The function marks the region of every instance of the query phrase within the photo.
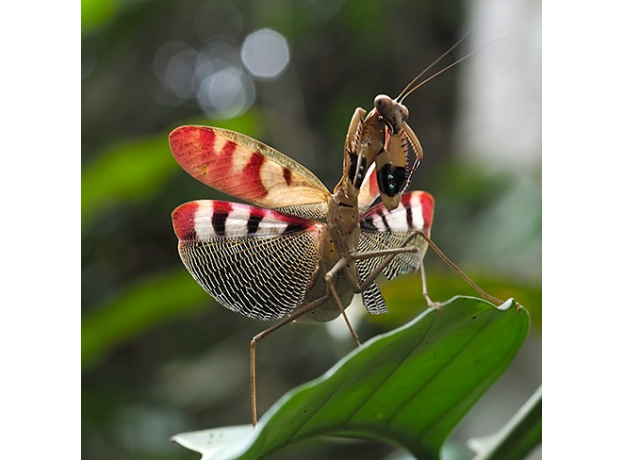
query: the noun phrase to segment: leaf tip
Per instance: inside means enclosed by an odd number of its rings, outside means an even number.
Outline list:
[[[239,425],[177,434],[170,438],[170,441],[176,443],[185,448],[202,454],[202,459],[210,458],[218,453],[222,454],[226,452],[231,453],[237,450],[244,442],[249,436],[253,430],[252,425]]]
[[[501,311],[505,311],[511,308],[511,307],[515,307],[518,311],[519,310],[523,307],[512,298],[508,298],[505,302],[498,306],[496,308]]]

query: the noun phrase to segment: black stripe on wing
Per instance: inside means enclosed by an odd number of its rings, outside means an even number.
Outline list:
[[[432,216],[433,199],[429,195],[422,192],[412,192],[402,197],[399,207],[390,212],[382,204],[378,204],[360,217],[360,239],[358,243],[358,253],[374,252],[405,247],[406,242],[413,230],[421,230],[428,234]],[[421,236],[415,236],[407,243],[407,247],[417,247],[420,252],[406,252],[395,255],[382,272],[387,279],[391,280],[400,274],[415,272],[419,266],[421,254],[424,255],[427,248],[427,243]],[[378,287],[376,282],[361,294],[367,311],[374,314],[387,308]],[[355,260],[358,271],[358,280],[361,284],[382,262],[385,256]]]

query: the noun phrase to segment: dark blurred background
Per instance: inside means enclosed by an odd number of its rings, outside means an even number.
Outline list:
[[[178,204],[197,199],[230,199],[188,176],[171,157],[166,135],[178,125],[193,123],[230,128],[270,144],[310,169],[332,190],[340,177],[345,133],[356,106],[371,110],[374,97],[381,92],[395,97],[410,80],[470,30],[468,38],[443,62],[448,64],[479,48],[479,52],[409,96],[410,124],[419,137],[426,157],[411,186],[431,192],[437,200],[432,237],[442,250],[488,292],[500,298],[514,297],[529,309],[533,322],[532,333],[509,371],[496,383],[453,435],[454,442],[496,431],[523,403],[541,383],[541,2],[515,2],[303,0],[299,1],[147,0],[82,0],[82,447],[84,459],[195,459],[199,456],[167,441],[175,433],[250,422],[248,378],[249,340],[267,325],[237,315],[216,304],[196,285],[179,260],[169,214]],[[258,350],[259,408],[261,414],[287,390],[323,373],[354,346],[343,322],[328,326],[288,326],[261,343]],[[404,323],[424,310],[419,276],[412,275],[381,285],[391,312],[381,317],[365,316],[358,304],[348,310],[364,340]],[[379,443],[314,443],[298,446],[271,458],[387,458],[395,449]],[[431,252],[426,260],[430,296],[442,301],[458,294],[476,295],[471,288]]]

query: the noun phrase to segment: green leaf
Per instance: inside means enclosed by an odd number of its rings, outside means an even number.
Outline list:
[[[318,436],[337,436],[373,439],[406,448],[420,460],[437,459],[443,442],[470,408],[509,365],[528,333],[529,319],[527,311],[512,300],[497,308],[482,300],[470,297],[456,297],[442,306],[441,312],[431,308],[406,325],[371,340],[345,357],[324,375],[289,392],[264,415],[255,429],[238,426],[176,435],[173,440],[190,449],[202,453],[205,460],[256,459],[287,445]]]

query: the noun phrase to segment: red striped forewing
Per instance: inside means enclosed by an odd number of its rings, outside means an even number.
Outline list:
[[[326,208],[326,201],[330,194],[320,180],[304,167],[276,150],[254,139],[232,131],[217,128],[198,126],[183,126],[174,130],[169,136],[170,146],[176,160],[187,172],[200,181],[220,191],[258,205],[272,209],[285,207],[294,208],[309,205],[314,211],[303,211],[297,215],[314,216],[322,216]]]

